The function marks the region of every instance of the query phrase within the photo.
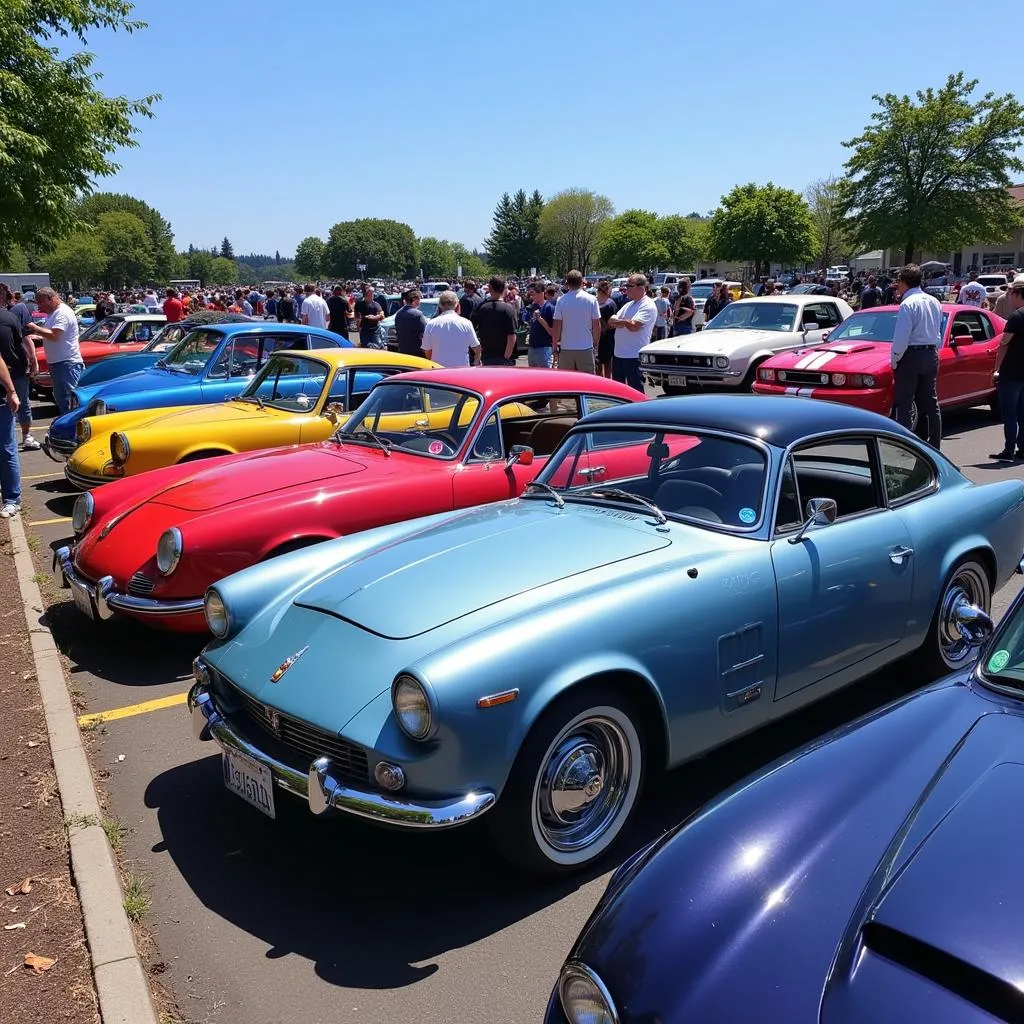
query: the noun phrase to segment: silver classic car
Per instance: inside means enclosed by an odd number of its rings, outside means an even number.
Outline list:
[[[677,336],[654,342],[640,349],[640,369],[651,383],[662,386],[666,394],[675,395],[707,387],[750,390],[759,364],[777,352],[817,344],[826,339],[828,332],[853,313],[852,308],[843,299],[814,295],[781,295],[737,300],[726,306],[700,332]]]

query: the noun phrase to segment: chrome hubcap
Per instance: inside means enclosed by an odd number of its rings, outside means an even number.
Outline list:
[[[618,724],[606,718],[594,718],[573,724],[553,743],[546,764],[542,767],[537,796],[537,807],[540,829],[545,839],[554,849],[565,852],[581,849],[595,842],[615,820],[622,807],[630,779],[631,763],[629,744]]]
[[[955,668],[972,654],[973,646],[962,634],[957,621],[957,612],[960,607],[973,605],[987,611],[987,587],[974,568],[968,566],[958,571],[947,587],[940,612],[938,637],[941,654],[948,667]]]

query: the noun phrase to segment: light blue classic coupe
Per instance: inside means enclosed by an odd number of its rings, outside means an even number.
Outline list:
[[[977,614],[1019,565],[1024,547],[1024,483],[1015,479],[974,486],[946,458],[888,419],[855,408],[808,400],[736,395],[669,399],[608,408],[579,421],[522,498],[378,529],[275,558],[220,581],[206,593],[206,616],[216,639],[197,660],[188,702],[197,735],[220,744],[226,787],[271,817],[282,789],[305,800],[315,814],[332,809],[393,825],[438,829],[485,817],[503,854],[536,871],[576,870],[607,851],[635,809],[644,779],[802,707],[911,652],[936,677],[969,663]],[[513,447],[510,460],[527,460],[529,449]]]

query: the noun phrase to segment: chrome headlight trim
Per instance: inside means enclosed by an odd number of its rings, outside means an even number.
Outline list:
[[[225,639],[231,630],[231,617],[222,596],[212,587],[207,590],[204,601],[204,612],[207,624],[212,634],[219,639]]]
[[[75,534],[84,533],[91,523],[95,508],[95,500],[91,492],[86,491],[77,497],[73,506],[72,523]]]
[[[106,403],[101,399],[93,399],[90,403],[88,409],[88,414],[92,416],[100,416],[108,414],[108,409]]]
[[[436,734],[438,724],[438,718],[430,690],[421,681],[411,674],[403,672],[396,676],[392,684],[392,705],[399,727],[411,739],[418,742],[426,742]]]
[[[157,543],[156,561],[157,567],[162,575],[169,576],[173,574],[179,563],[183,548],[182,534],[179,528],[172,527],[164,531]]]
[[[110,443],[110,448],[111,460],[115,465],[120,466],[124,465],[130,456],[131,448],[128,440],[126,436],[123,432],[118,431],[111,434]]]
[[[599,1008],[604,1018],[601,1024],[619,1024],[619,1017],[613,1001],[604,983],[594,970],[579,961],[569,961],[564,964],[559,976],[558,986],[559,998],[563,1010],[570,1024],[578,1024],[583,1018],[573,1012],[574,1003],[572,995],[569,991],[569,985],[580,985],[585,994],[589,988],[589,998],[595,1006]],[[595,1021],[601,1020],[591,1015],[587,1019]]]
[[[715,367],[719,369],[728,369],[730,365],[730,359],[726,356],[716,356],[714,361],[715,363]]]
[[[89,419],[81,419],[76,426],[76,439],[79,443],[83,443],[89,440],[92,434],[92,428]]]

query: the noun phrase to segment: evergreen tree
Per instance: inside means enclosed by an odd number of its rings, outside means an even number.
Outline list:
[[[540,235],[540,216],[544,206],[544,201],[538,190],[529,196],[520,188],[512,198],[507,192],[503,194],[494,212],[492,232],[485,243],[491,265],[506,270],[521,273],[534,266],[541,266],[544,262],[544,248]]]
[[[219,253],[220,256],[226,259],[233,259],[234,257],[233,248],[227,236],[225,236],[220,244]]]

